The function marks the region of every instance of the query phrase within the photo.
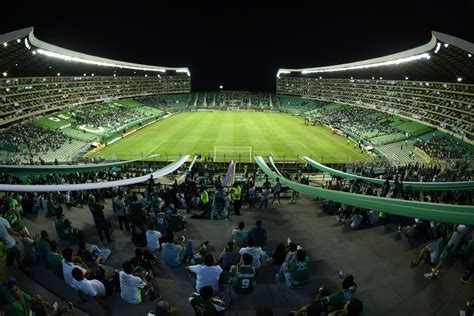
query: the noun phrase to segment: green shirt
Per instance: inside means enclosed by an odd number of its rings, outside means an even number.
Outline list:
[[[16,316],[29,316],[31,315],[31,311],[30,307],[31,297],[23,291],[19,290],[20,294],[19,298],[15,298],[15,299],[12,303],[12,308]]]
[[[256,276],[255,268],[251,265],[246,265],[240,264],[236,266],[232,266],[230,272],[231,282],[236,293],[241,294],[250,294],[255,288],[255,274]]]
[[[235,187],[234,187],[232,192],[231,195],[232,200],[237,201],[235,200],[240,200],[241,198],[241,190],[242,190],[240,186],[238,185]]]
[[[309,279],[310,268],[309,263],[309,258],[307,255],[304,261],[297,261],[296,257],[294,257],[289,261],[288,265],[290,273],[291,279],[291,286],[294,287],[300,287],[305,285],[308,283]]]
[[[209,199],[208,192],[205,190],[200,193],[200,199],[203,204],[207,204],[209,201]]]
[[[62,261],[63,257],[60,255],[54,252],[50,251],[48,251],[46,258],[47,262],[47,266],[58,278],[62,279],[65,277],[63,276]]]
[[[194,309],[197,316],[202,316],[211,315],[225,310],[226,306],[224,302],[216,297],[212,297],[210,300],[206,300],[201,297],[198,293],[193,293],[189,298],[190,303]]]
[[[328,306],[328,310],[331,311],[341,307],[346,302],[354,297],[357,286],[353,286],[349,288],[350,289],[340,291],[331,295],[325,297],[324,296],[322,300],[325,306]]]

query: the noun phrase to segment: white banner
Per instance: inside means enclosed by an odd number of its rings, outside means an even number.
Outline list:
[[[109,188],[132,185],[148,181],[151,177],[154,179],[168,175],[176,170],[191,157],[189,155],[185,155],[175,162],[170,164],[155,172],[142,176],[129,179],[92,183],[71,184],[49,185],[30,185],[8,184],[0,184],[0,192],[59,192],[78,191]]]

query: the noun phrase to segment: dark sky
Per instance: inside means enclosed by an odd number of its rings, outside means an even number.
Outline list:
[[[278,67],[314,67],[349,62],[378,57],[422,45],[430,40],[430,31],[435,30],[474,42],[474,0],[444,0],[440,6],[431,1],[412,1],[405,4],[398,1],[384,1],[385,7],[364,6],[348,7],[341,1],[333,1],[333,5],[322,7],[309,7],[297,6],[288,8],[260,7],[217,7],[204,5],[195,9],[183,10],[179,9],[169,10],[162,8],[151,11],[144,8],[140,11],[155,14],[147,15],[133,13],[119,16],[45,16],[30,18],[19,15],[3,17],[0,26],[0,34],[27,26],[34,26],[36,35],[39,39],[66,48],[103,57],[153,65],[170,66],[188,66],[192,74],[192,91],[217,90],[220,83],[227,90],[275,91],[275,77]]]

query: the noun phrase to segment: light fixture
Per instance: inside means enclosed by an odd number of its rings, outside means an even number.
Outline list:
[[[38,53],[35,51],[33,51],[33,55],[36,55]]]
[[[220,84],[219,89],[223,89],[223,86],[221,85]]]
[[[91,76],[94,76],[94,73],[92,73]]]
[[[86,73],[84,73],[83,76],[86,76]]]
[[[18,39],[16,40],[18,44],[19,43],[21,42],[21,39]]]
[[[115,77],[116,77],[116,74],[112,75]]]
[[[422,54],[416,55],[403,58],[376,63],[365,65],[352,66],[337,68],[314,69],[301,70],[302,74],[316,73],[329,72],[344,71],[348,70],[363,69],[371,68],[380,66],[384,66],[400,64],[424,59],[429,60],[430,56],[427,52]]]
[[[459,76],[457,79],[458,82],[461,82],[462,80],[461,76],[460,78]]]
[[[446,48],[450,47],[449,46],[449,44],[445,43],[444,46]]]
[[[61,59],[67,61],[71,61],[78,62],[100,66],[115,67],[130,69],[147,71],[162,72],[166,72],[166,68],[154,67],[142,67],[139,65],[134,66],[133,64],[129,66],[130,65],[116,64],[117,63],[99,61],[88,59],[72,56],[62,54],[54,52],[41,49],[38,49],[37,52],[39,54],[54,58]]]
[[[6,77],[7,76],[7,72],[3,72],[3,76]]]
[[[60,76],[62,74],[58,73],[57,72],[57,76]]]
[[[373,80],[376,78],[372,77]]]
[[[409,78],[410,77],[405,77],[405,80],[408,80]]]
[[[9,46],[8,45],[7,42],[4,42],[3,45],[5,47]]]
[[[470,59],[472,56],[472,54],[469,53],[468,56]]]
[[[31,46],[30,46],[28,41],[26,37],[24,40],[25,47],[29,50],[31,49]]]
[[[380,77],[380,81],[381,80],[384,78]]]
[[[145,77],[148,77],[147,73],[146,75],[145,73]]]

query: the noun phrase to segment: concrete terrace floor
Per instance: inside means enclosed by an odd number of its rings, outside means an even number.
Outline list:
[[[364,315],[457,315],[459,310],[474,293],[473,281],[461,286],[459,279],[463,270],[462,262],[457,261],[446,266],[438,280],[431,281],[424,278],[423,274],[431,269],[426,265],[410,270],[409,263],[415,259],[420,248],[411,248],[407,240],[397,238],[398,233],[391,227],[380,226],[358,231],[349,231],[335,223],[335,219],[321,212],[321,202],[302,195],[295,205],[287,205],[287,199],[282,199],[282,204],[269,205],[269,209],[243,209],[242,216],[223,221],[193,220],[188,218],[189,226],[185,231],[179,233],[195,241],[196,248],[202,240],[210,240],[209,248],[217,257],[230,238],[231,230],[243,220],[249,230],[257,219],[262,219],[267,232],[269,241],[264,250],[273,250],[278,241],[286,242],[288,237],[302,246],[310,257],[312,267],[310,285],[298,290],[289,289],[283,284],[275,284],[274,277],[277,267],[262,267],[258,272],[256,291],[249,296],[233,297],[228,315],[254,315],[257,308],[264,306],[272,308],[275,315],[287,315],[288,311],[307,304],[323,283],[335,292],[341,286],[336,272],[341,270],[354,275],[358,286],[356,297],[364,302]],[[161,264],[161,252],[158,252],[158,280],[165,300],[176,306],[179,315],[194,315],[187,299],[193,288],[184,267],[171,269]],[[113,222],[113,244],[107,245],[113,252],[106,265],[119,270],[123,261],[133,256],[135,247],[130,240],[130,235],[117,229],[118,224],[112,216],[110,200],[106,200],[106,212]],[[50,291],[51,295],[77,303],[77,295],[60,280],[41,267],[36,267],[33,276],[34,282],[28,283],[29,290]],[[90,212],[86,206],[82,208],[65,209],[65,216],[71,220],[74,226],[86,231],[87,241],[91,244],[99,242]],[[140,305],[134,306],[124,303],[118,293],[108,298],[114,315],[144,315],[153,308],[153,303],[146,300]],[[47,228],[52,239],[57,239],[52,220],[40,215],[33,219],[25,219],[31,234]],[[102,309],[90,298],[85,304],[76,306],[90,315],[103,315]],[[225,288],[223,295],[228,298],[230,292]],[[61,242],[61,249],[68,245]]]

